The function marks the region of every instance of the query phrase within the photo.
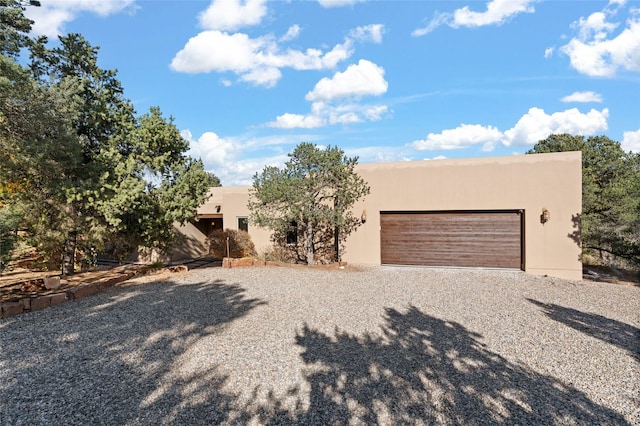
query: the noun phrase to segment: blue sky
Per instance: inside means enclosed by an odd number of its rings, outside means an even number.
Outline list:
[[[367,1],[345,0],[291,1],[238,0],[188,1],[154,0],[41,0],[42,8],[29,8],[27,15],[35,21],[34,33],[48,35],[53,42],[57,35],[76,31],[100,48],[99,61],[102,68],[115,69],[138,113],[158,105],[190,142],[190,155],[202,158],[206,168],[220,177],[224,186],[250,183],[252,175],[267,165],[282,165],[293,147],[301,141],[340,146],[349,155],[358,155],[361,162],[415,160],[521,154],[552,133],[604,135],[621,142],[626,150],[640,152],[640,1],[573,1],[497,0],[487,1]]]

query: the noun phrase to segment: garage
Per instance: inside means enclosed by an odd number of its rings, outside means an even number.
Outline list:
[[[386,265],[406,265],[524,269],[523,258],[523,212],[519,210],[492,210],[490,211],[434,211],[406,212],[384,211],[380,212],[381,252],[381,264]]]

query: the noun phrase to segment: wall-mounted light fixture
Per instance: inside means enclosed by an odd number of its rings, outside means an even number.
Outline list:
[[[364,224],[366,222],[367,218],[367,213],[366,209],[363,209],[363,211],[361,215],[361,223]]]
[[[215,208],[217,213],[220,213],[221,209],[221,205],[216,205]]]
[[[550,220],[550,213],[548,209],[546,208],[542,208],[542,213],[540,217],[540,221],[543,225],[544,224]]]

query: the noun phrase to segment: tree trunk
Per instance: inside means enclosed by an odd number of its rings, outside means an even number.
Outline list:
[[[340,249],[339,230],[338,226],[334,226],[334,242],[335,258],[336,262],[340,263],[340,255],[339,251]]]
[[[307,258],[307,262],[308,266],[312,266],[314,265],[314,261],[313,238],[313,226],[311,222],[309,222],[307,227],[306,238]]]
[[[339,211],[338,209],[339,205],[337,195],[334,199],[334,242],[335,260],[338,264],[340,261],[340,257],[339,248],[340,250],[339,241],[339,228],[337,224],[339,221]]]
[[[74,232],[70,232],[64,244],[63,252],[62,267],[62,275],[71,275],[75,272],[74,268],[75,262],[75,254],[76,244],[77,232],[73,231]]]

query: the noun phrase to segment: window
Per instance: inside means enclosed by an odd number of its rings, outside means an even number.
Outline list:
[[[238,230],[248,232],[248,217],[238,217],[237,220],[237,226]]]
[[[298,241],[297,222],[292,220],[286,234],[286,243],[289,244],[297,244]]]

